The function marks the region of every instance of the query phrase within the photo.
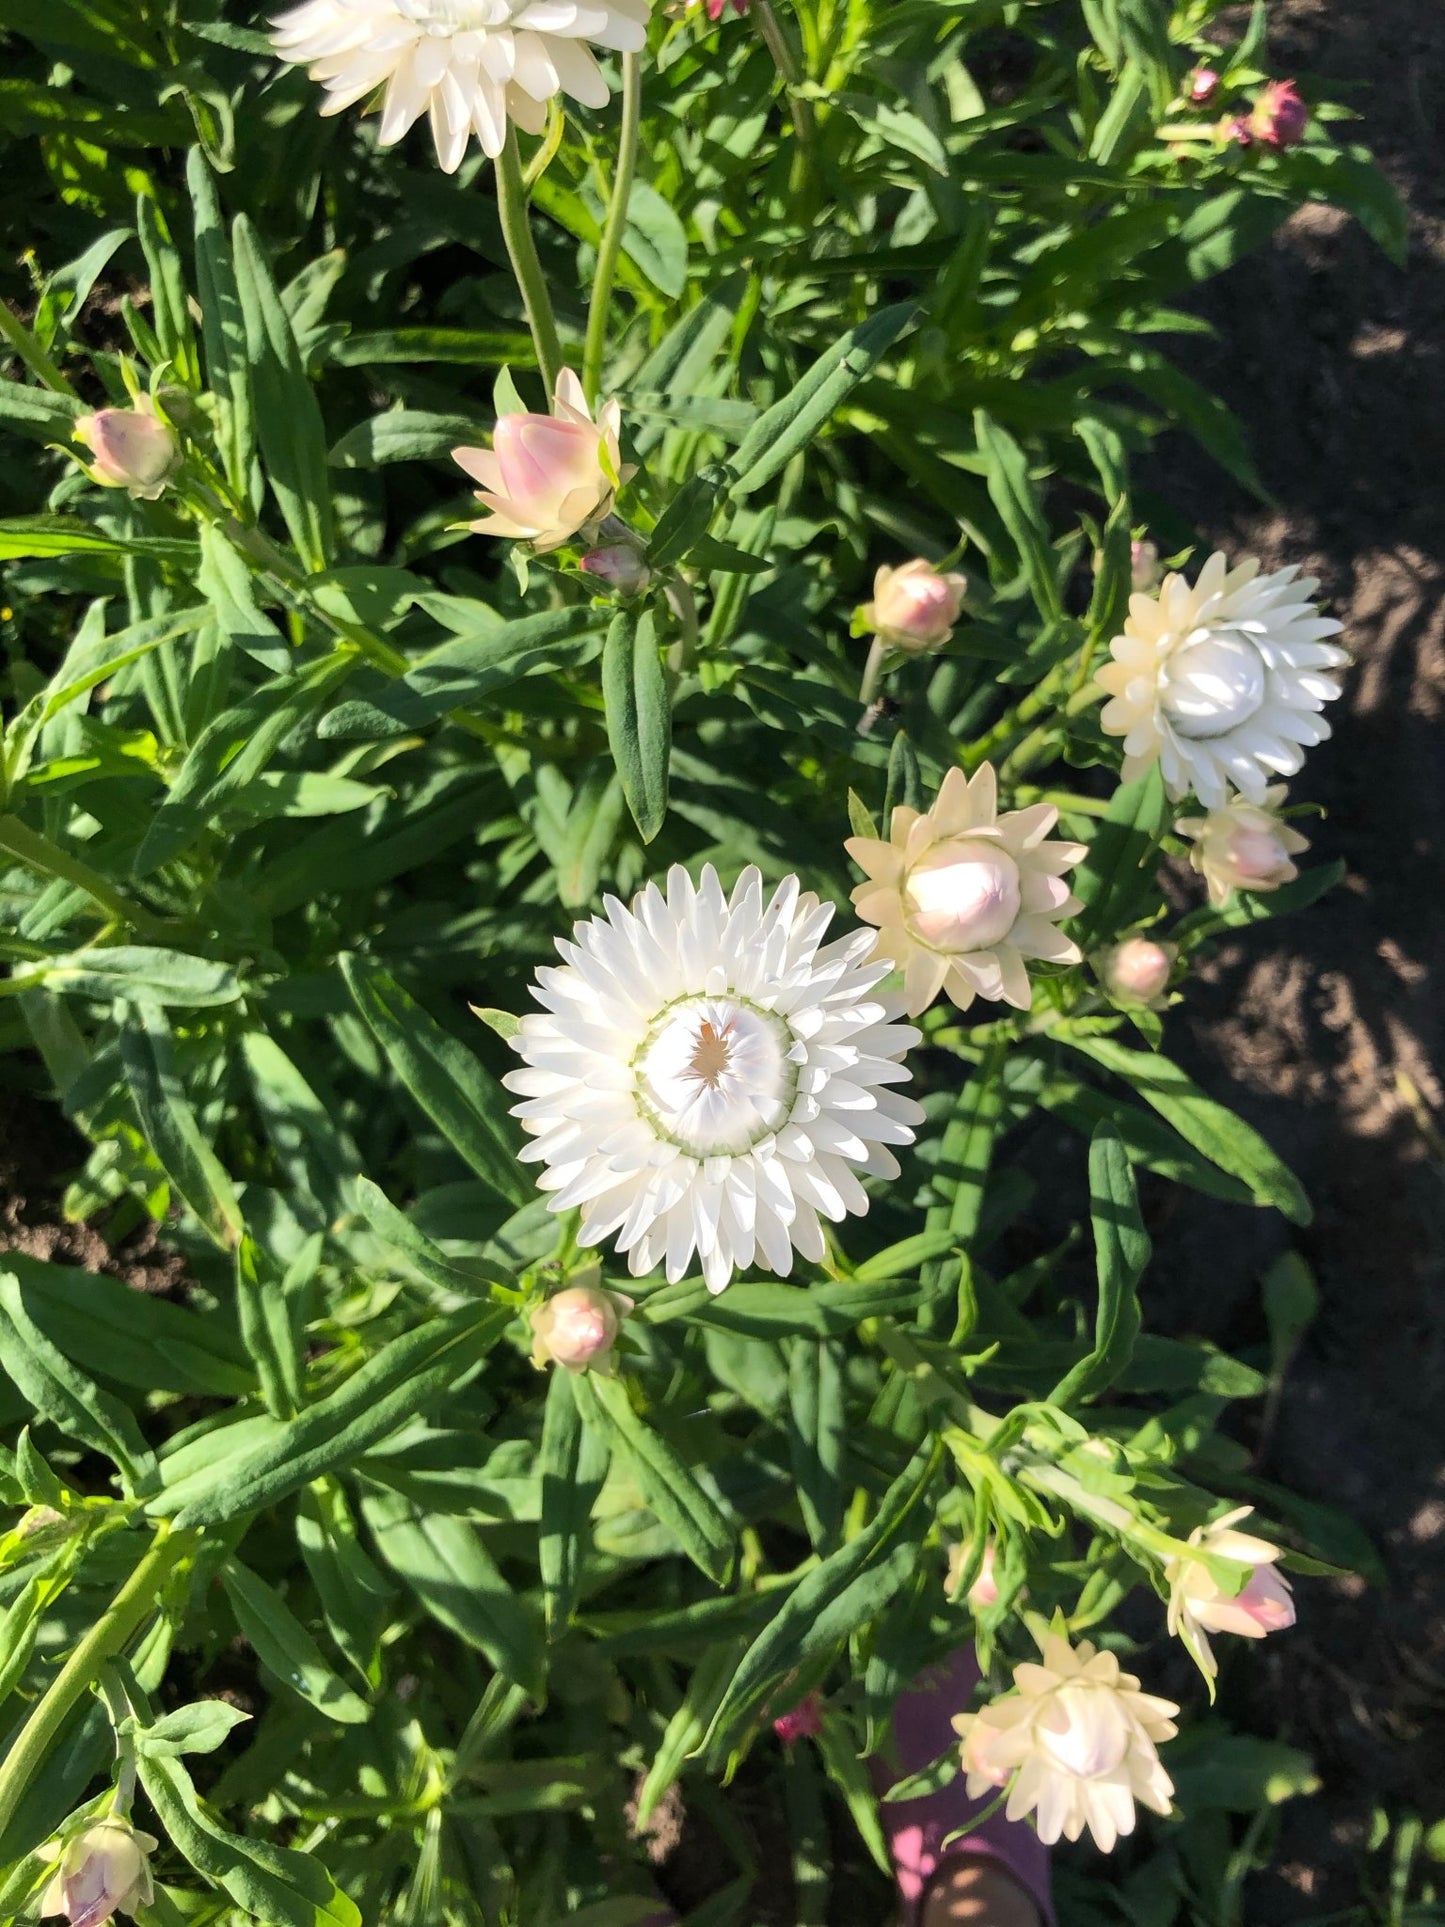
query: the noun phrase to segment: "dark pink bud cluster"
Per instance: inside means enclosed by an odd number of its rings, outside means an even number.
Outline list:
[[[822,1733],[822,1702],[819,1694],[813,1691],[796,1706],[773,1720],[774,1731],[784,1744],[790,1746],[805,1737],[816,1738]]]
[[[1282,150],[1295,146],[1304,138],[1310,112],[1292,80],[1268,83],[1257,99],[1250,115],[1232,120],[1229,126],[1229,137],[1240,145],[1247,147],[1257,142]]]

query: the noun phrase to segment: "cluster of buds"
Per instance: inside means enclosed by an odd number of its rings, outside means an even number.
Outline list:
[[[585,1282],[573,1283],[528,1314],[534,1342],[531,1362],[540,1369],[551,1363],[572,1374],[596,1371],[604,1377],[616,1374],[614,1348],[624,1315],[634,1307],[632,1298],[600,1286],[600,1267],[590,1265],[580,1276]]]

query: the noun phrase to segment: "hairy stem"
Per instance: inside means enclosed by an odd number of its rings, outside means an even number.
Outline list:
[[[629,52],[623,58],[623,101],[619,153],[612,191],[601,239],[589,306],[583,365],[583,388],[590,404],[595,404],[599,391],[606,346],[610,300],[625,230],[638,153],[641,119],[641,69],[638,55]]]
[[[537,362],[548,397],[552,397],[563,361],[554,313],[529,223],[526,191],[514,131],[509,123],[505,146],[496,163],[497,194],[503,234],[534,342]]]

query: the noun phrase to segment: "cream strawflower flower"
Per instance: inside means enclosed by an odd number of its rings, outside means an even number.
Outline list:
[[[1231,1595],[1212,1576],[1201,1560],[1182,1557],[1169,1561],[1164,1575],[1171,1588],[1168,1609],[1168,1631],[1181,1638],[1207,1679],[1213,1681],[1218,1669],[1207,1635],[1211,1633],[1231,1633],[1256,1640],[1295,1624],[1296,1613],[1288,1581],[1273,1569],[1281,1551],[1270,1542],[1234,1529],[1253,1511],[1247,1506],[1232,1510],[1215,1521],[1192,1531],[1188,1543],[1206,1554],[1233,1561],[1250,1569],[1246,1584],[1240,1592]]]
[[[593,529],[610,512],[616,491],[636,470],[620,461],[620,406],[614,399],[603,403],[594,422],[576,373],[564,368],[558,375],[551,414],[516,411],[498,417],[491,451],[461,446],[451,451],[454,461],[483,486],[476,497],[491,513],[470,525],[474,532],[530,542],[540,554],[553,550],[584,529]]]
[[[1286,797],[1285,785],[1268,788],[1258,805],[1236,795],[1206,818],[1182,818],[1174,825],[1177,833],[1195,841],[1189,857],[1192,867],[1206,878],[1211,903],[1220,908],[1236,888],[1258,893],[1273,891],[1300,874],[1292,858],[1310,847],[1307,839],[1284,822],[1278,812]]]
[[[331,116],[385,87],[379,141],[386,146],[397,141],[427,112],[439,163],[448,174],[457,171],[472,134],[491,158],[502,153],[509,119],[530,134],[544,131],[547,102],[561,91],[588,107],[605,107],[610,94],[588,45],[634,53],[645,45],[650,0],[309,0],[272,21],[274,50],[287,62],[304,65],[329,95],[321,111]]]
[[[1251,557],[1231,571],[1223,554],[1212,555],[1192,587],[1182,575],[1168,574],[1156,596],[1133,594],[1124,633],[1111,641],[1112,662],[1099,671],[1096,685],[1110,697],[1099,717],[1104,731],[1124,738],[1123,780],[1132,782],[1159,761],[1167,791],[1176,801],[1192,789],[1208,809],[1224,804],[1230,784],[1255,803],[1262,801],[1270,773],[1291,776],[1302,766],[1303,748],[1320,743],[1332,733],[1319,712],[1341,689],[1327,672],[1348,662],[1346,651],[1323,640],[1341,631],[1340,622],[1320,616],[1310,598],[1319,584],[1291,567],[1265,576]]]
[[[147,1855],[157,1848],[157,1840],[116,1814],[96,1822],[62,1840],[46,1844],[36,1854],[56,1869],[40,1895],[38,1910],[41,1917],[63,1914],[73,1927],[102,1927],[117,1911],[134,1915],[138,1907],[151,1905],[154,1887]]]
[[[1141,1692],[1138,1679],[1121,1671],[1115,1656],[1082,1640],[1075,1650],[1064,1637],[1052,1633],[1043,1639],[1042,1664],[1024,1663],[1014,1669],[1014,1690],[990,1702],[980,1713],[956,1716],[953,1723],[962,1740],[961,1755],[971,1799],[1008,1785],[1007,1817],[1012,1821],[1036,1811],[1038,1837],[1050,1846],[1062,1836],[1075,1841],[1087,1825],[1100,1849],[1106,1852],[1134,1829],[1136,1800],[1159,1814],[1168,1814],[1173,1786],[1158,1757],[1156,1745],[1174,1736],[1176,1704]]]
[[[944,990],[964,1010],[979,996],[1028,1010],[1032,996],[1025,958],[1073,963],[1082,953],[1055,925],[1083,907],[1061,878],[1087,851],[1083,844],[1046,839],[1057,820],[1057,809],[1041,804],[999,816],[994,769],[985,763],[970,781],[958,767],[947,772],[932,808],[923,814],[905,806],[893,809],[889,841],[859,837],[846,839],[845,848],[869,879],[851,893],[859,917],[880,927],[879,950],[905,972],[905,1012],[916,1017]]]
[[[528,1064],[503,1080],[524,1101],[513,1109],[533,1139],[520,1156],[548,1167],[539,1182],[555,1212],[581,1207],[580,1244],[591,1247],[614,1235],[635,1277],[664,1264],[670,1282],[682,1277],[697,1257],[711,1292],[750,1264],[787,1276],[795,1250],[812,1263],[825,1256],[821,1217],[835,1222],[869,1207],[859,1174],[895,1178],[900,1169],[888,1146],[911,1144],[923,1111],[913,1100],[888,1088],[911,1077],[899,1059],[920,1033],[896,1022],[900,1000],[874,992],[890,964],[874,955],[874,933],[861,930],[822,946],[834,910],[788,876],[766,900],[759,870],[746,869],[728,899],[710,865],[696,886],[680,866],[668,872],[666,897],[651,884],[627,908],[615,898],[558,946],[565,963],[539,971],[534,993],[546,1012],[525,1015],[513,1046]]]

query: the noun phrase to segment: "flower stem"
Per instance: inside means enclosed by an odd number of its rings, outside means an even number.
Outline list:
[[[795,53],[768,0],[753,0],[751,14],[788,93],[790,113],[798,146],[793,176],[794,189],[800,188],[813,167],[816,132],[816,125],[811,102],[799,96],[795,90],[801,86],[804,77]]]
[[[155,1605],[160,1585],[171,1568],[197,1544],[198,1533],[174,1530],[162,1522],[151,1545],[104,1614],[81,1639],[19,1733],[0,1768],[0,1837],[7,1831],[30,1782],[72,1709],[99,1675],[103,1664],[123,1649]]]
[[[589,307],[582,380],[588,403],[595,404],[599,393],[607,336],[607,326],[612,288],[625,230],[638,153],[641,118],[641,68],[638,56],[632,52],[623,57],[623,101],[619,153],[613,187],[600,243]]]
[[[0,851],[46,876],[62,879],[82,889],[113,917],[129,925],[139,935],[155,941],[164,936],[163,923],[115,889],[105,877],[12,815],[0,816]]]
[[[505,146],[496,163],[498,203],[503,234],[534,342],[537,362],[548,397],[552,396],[563,361],[554,313],[529,224],[526,193],[514,131],[509,123]]]

